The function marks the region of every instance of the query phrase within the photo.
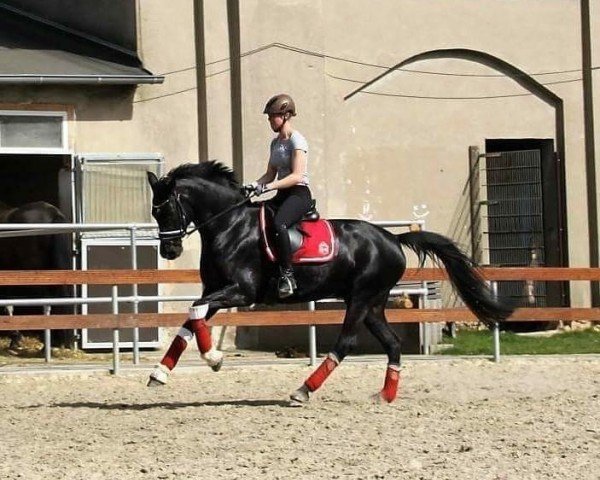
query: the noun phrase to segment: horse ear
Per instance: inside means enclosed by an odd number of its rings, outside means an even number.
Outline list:
[[[148,181],[152,189],[154,190],[155,185],[158,183],[158,179],[156,175],[152,172],[151,171],[147,171],[147,175]]]
[[[172,191],[175,186],[175,177],[174,179],[171,175],[167,175],[166,178],[166,189],[168,192]]]

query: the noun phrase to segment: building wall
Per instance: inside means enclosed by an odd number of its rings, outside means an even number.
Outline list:
[[[313,191],[323,215],[374,220],[409,219],[428,210],[426,229],[457,236],[453,229],[464,206],[464,192],[468,171],[468,147],[475,144],[484,152],[486,138],[555,138],[554,109],[489,67],[457,59],[420,61],[390,75],[345,102],[344,96],[398,62],[425,51],[452,48],[472,49],[491,54],[531,74],[564,100],[567,198],[570,266],[588,266],[588,244],[583,111],[581,71],[580,3],[572,0],[471,1],[467,0],[375,0],[368,2],[353,0],[240,0],[244,172],[237,175],[250,182],[264,172],[271,133],[262,112],[266,99],[278,92],[288,92],[296,99],[299,112],[293,123],[310,141],[309,165]],[[198,158],[197,113],[193,4],[190,0],[138,0],[138,46],[145,66],[155,74],[165,74],[165,84],[137,87],[0,87],[0,104],[64,104],[74,111],[71,133],[74,152],[159,152],[165,156],[167,168]],[[205,0],[204,9],[209,157],[232,165],[230,83],[227,2]],[[593,64],[600,67],[600,0],[592,0]],[[165,267],[189,267],[197,264],[199,245],[193,238],[182,259],[165,263]],[[594,71],[596,144],[600,135],[600,68]],[[584,305],[589,299],[587,285],[572,284],[573,305]]]
[[[62,87],[52,86],[0,86],[0,105],[28,109],[33,105],[41,106],[50,105],[54,109],[64,108],[72,112],[73,120],[69,122],[70,144],[73,153],[158,153],[164,156],[167,170],[183,162],[197,162],[198,156],[194,30],[192,1],[176,0],[168,3],[152,0],[142,0],[138,5],[138,17],[139,53],[146,67],[155,74],[165,74],[165,83],[157,85],[142,85],[136,88],[127,86]],[[187,242],[188,247],[182,257],[172,262],[161,260],[163,268],[183,268],[198,264],[199,244],[197,237]],[[173,294],[199,292],[199,287],[174,285],[166,287],[166,293]],[[167,307],[181,310],[180,306]]]
[[[555,138],[555,110],[510,79],[483,65],[456,59],[422,61],[408,66],[406,71],[397,71],[345,102],[343,97],[390,66],[416,54],[437,49],[460,48],[476,50],[492,55],[529,73],[564,100],[565,115],[567,199],[570,265],[580,267],[588,264],[586,185],[581,72],[580,14],[578,2],[529,0],[517,2],[489,1],[476,7],[469,1],[376,0],[368,3],[357,1],[279,1],[276,8],[266,0],[241,1],[241,52],[255,52],[242,58],[245,178],[248,182],[259,176],[265,168],[268,143],[272,135],[261,112],[266,98],[282,90],[295,97],[299,113],[294,125],[308,137],[311,150],[309,156],[312,186],[322,212],[329,216],[380,220],[413,218],[415,205],[421,214],[426,204],[428,229],[447,234],[460,208],[468,173],[468,146],[476,145],[484,152],[486,138]],[[589,300],[588,286],[573,284],[573,305],[585,304]],[[452,76],[421,73],[450,72]]]

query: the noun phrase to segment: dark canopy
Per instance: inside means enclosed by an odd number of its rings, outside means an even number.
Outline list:
[[[47,84],[126,84],[159,83],[163,82],[163,77],[154,75],[144,68],[135,51],[131,50],[136,45],[131,40],[132,32],[128,32],[127,41],[113,43],[117,36],[109,36],[110,32],[95,31],[91,33],[74,28],[67,22],[59,23],[60,16],[34,12],[25,10],[26,4],[14,6],[20,2],[0,1],[0,84],[42,83]],[[135,33],[135,10],[131,11],[128,7],[129,2],[115,2],[115,7],[121,8],[123,16],[134,22],[129,28]],[[78,0],[75,4],[81,9],[87,2],[91,15],[97,15],[92,3]]]

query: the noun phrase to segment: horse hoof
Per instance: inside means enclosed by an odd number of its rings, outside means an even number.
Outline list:
[[[304,385],[290,395],[290,406],[296,407],[301,406],[307,404],[310,398],[308,388]]]
[[[160,363],[150,375],[147,384],[148,387],[164,386],[168,381],[170,372],[167,368]]]
[[[213,347],[207,352],[201,355],[202,359],[206,361],[207,365],[214,371],[217,372],[221,369],[224,360],[224,356],[222,352],[217,350]]]
[[[379,405],[382,405],[387,403],[382,396],[380,392],[378,392],[370,397],[371,403]]]
[[[221,358],[221,359],[218,363],[214,365],[210,365],[210,367],[214,372],[218,372],[221,368],[223,365],[223,358]]]
[[[395,400],[393,399],[389,400],[385,398],[382,392],[378,392],[370,397],[371,401],[373,404],[386,405],[391,403]]]
[[[164,386],[165,384],[151,377],[148,379],[147,386],[148,387],[157,387]]]

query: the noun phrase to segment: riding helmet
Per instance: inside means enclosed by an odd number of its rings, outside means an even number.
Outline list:
[[[269,99],[265,106],[263,113],[266,114],[284,114],[289,113],[293,116],[296,116],[295,104],[293,100],[289,95],[285,94],[278,94]]]

